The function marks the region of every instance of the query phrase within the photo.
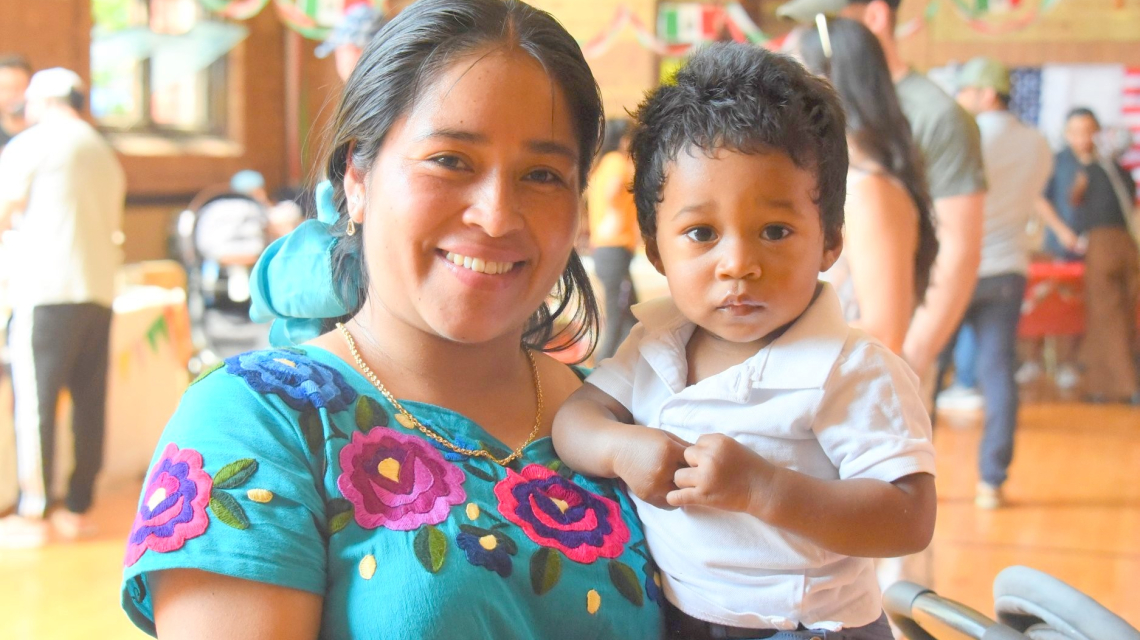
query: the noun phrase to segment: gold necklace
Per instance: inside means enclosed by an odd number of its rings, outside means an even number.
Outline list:
[[[536,395],[537,412],[534,426],[526,441],[505,458],[500,459],[483,449],[467,449],[456,446],[435,432],[423,425],[418,419],[405,409],[399,401],[387,390],[361,356],[351,334],[343,324],[338,322],[336,326],[341,332],[358,367],[366,377],[407,420],[425,435],[454,452],[471,457],[483,457],[505,467],[522,455],[523,450],[535,440],[542,424],[543,396],[537,363],[530,349],[524,349],[531,366]]]

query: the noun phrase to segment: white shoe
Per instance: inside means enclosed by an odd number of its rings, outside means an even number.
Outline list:
[[[1040,378],[1043,373],[1043,369],[1040,363],[1031,360],[1026,362],[1021,365],[1015,374],[1015,381],[1019,384],[1023,385],[1028,384]]]
[[[1005,502],[1001,487],[996,487],[981,480],[977,485],[975,499],[975,506],[980,509],[991,510],[997,509],[1003,506]]]
[[[944,410],[971,411],[981,411],[984,407],[984,397],[975,389],[954,385],[943,391],[936,397],[936,408]]]
[[[0,549],[26,549],[40,547],[47,543],[47,526],[43,519],[28,518],[13,515],[0,520]]]
[[[1076,388],[1080,382],[1080,372],[1075,366],[1068,364],[1060,366],[1055,376],[1054,381],[1058,388],[1064,390],[1070,390]]]

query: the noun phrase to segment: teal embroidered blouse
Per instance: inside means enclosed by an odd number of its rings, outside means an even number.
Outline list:
[[[559,462],[548,437],[532,443],[509,468],[443,449],[414,428],[356,371],[339,358],[314,346],[253,352],[230,358],[191,386],[164,432],[144,485],[126,552],[121,604],[138,627],[155,633],[148,575],[162,569],[191,568],[313,592],[324,597],[321,638],[457,638],[531,639],[565,637],[611,639],[661,638],[663,631],[662,592],[632,504],[613,482],[579,476]],[[501,459],[508,449],[473,422],[442,407],[409,402],[403,404],[424,424],[461,448],[485,448]]]

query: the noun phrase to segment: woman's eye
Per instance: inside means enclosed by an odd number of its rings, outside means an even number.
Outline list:
[[[717,236],[715,231],[709,227],[697,227],[686,232],[685,236],[694,241],[703,243],[715,240]]]
[[[784,239],[792,233],[791,229],[785,226],[779,225],[773,225],[765,228],[762,232],[762,237],[766,240],[776,241]]]
[[[544,169],[538,169],[527,174],[527,179],[531,181],[543,184],[563,184],[564,182],[562,178],[556,173],[550,170]]]
[[[449,169],[461,169],[465,167],[465,164],[462,159],[457,156],[451,155],[443,155],[431,158],[431,162]]]

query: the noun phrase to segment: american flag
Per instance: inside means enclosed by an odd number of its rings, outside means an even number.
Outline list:
[[[1137,194],[1137,203],[1140,204],[1140,67],[1126,69],[1124,78],[1123,88],[1122,109],[1123,123],[1130,131],[1132,135],[1132,146],[1121,159],[1122,165],[1131,172],[1138,185]]]

